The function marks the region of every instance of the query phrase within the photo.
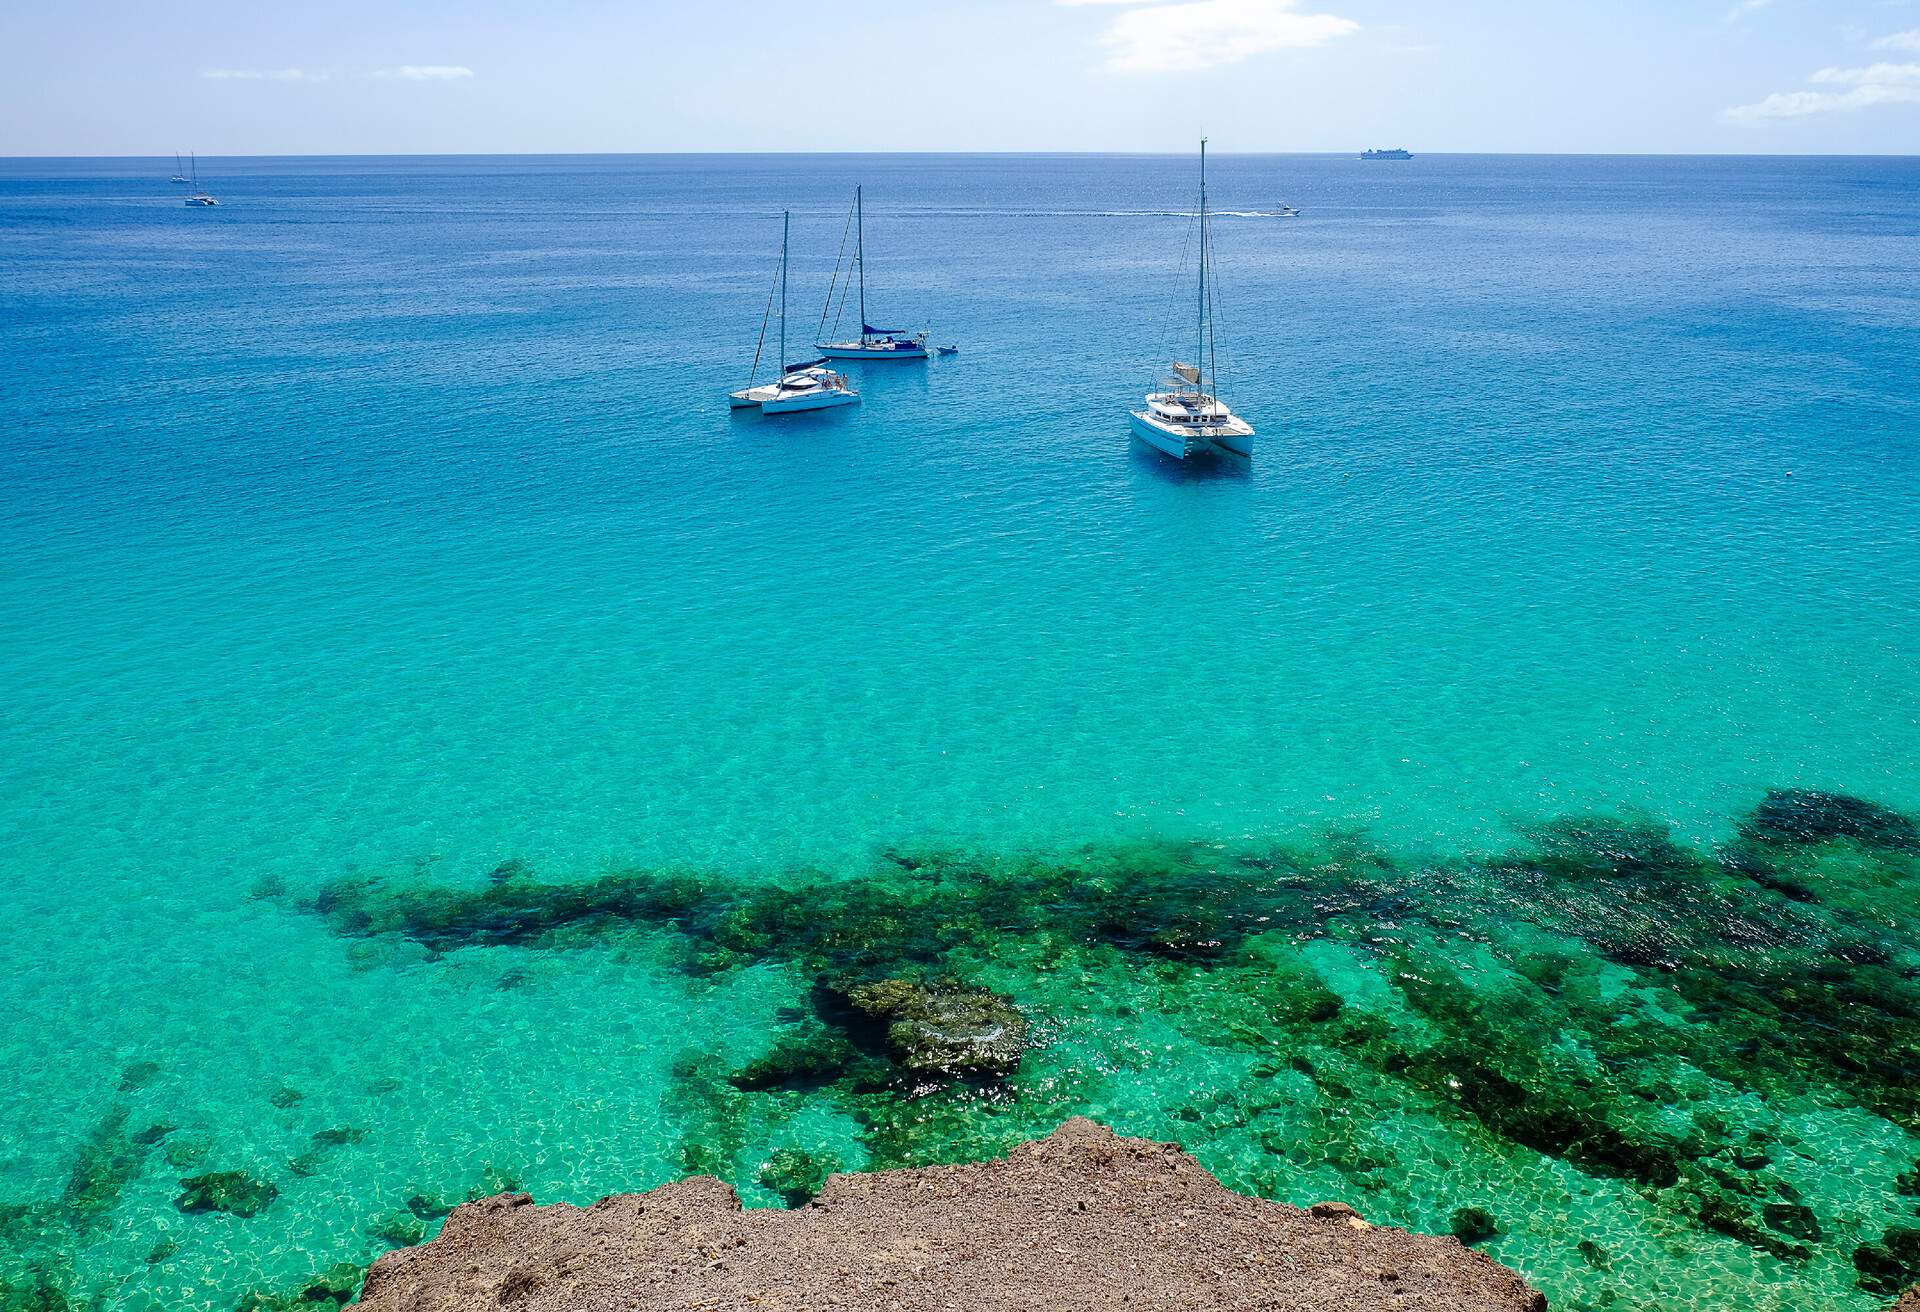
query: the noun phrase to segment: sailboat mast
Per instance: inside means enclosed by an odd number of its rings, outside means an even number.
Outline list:
[[[783,211],[783,237],[780,267],[781,288],[780,299],[780,339],[779,366],[780,376],[784,377],[787,370],[786,361],[786,340],[788,261],[788,253],[790,230],[790,211]]]
[[[1198,334],[1195,360],[1196,390],[1204,394],[1204,380],[1201,374],[1205,361],[1206,288],[1207,280],[1207,224],[1205,170],[1206,140],[1203,136],[1200,148],[1200,189],[1198,223],[1199,229],[1199,276],[1197,324]]]
[[[864,342],[867,336],[867,320],[864,297],[864,229],[863,188],[857,185],[856,192],[857,235],[857,262],[859,278],[859,303],[861,322],[861,337]]]

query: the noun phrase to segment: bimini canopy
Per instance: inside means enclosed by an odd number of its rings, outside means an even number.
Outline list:
[[[828,362],[827,356],[788,365],[783,366],[785,373],[793,373],[823,365]]]

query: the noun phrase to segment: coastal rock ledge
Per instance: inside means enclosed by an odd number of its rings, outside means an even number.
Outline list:
[[[710,1177],[690,1178],[646,1193],[611,1196],[587,1208],[534,1205],[525,1194],[503,1194],[458,1208],[432,1243],[383,1255],[367,1276],[360,1307],[370,1312],[629,1312],[652,1309],[926,1309],[930,1312],[1029,1309],[1147,1312],[1251,1308],[1290,1312],[1544,1312],[1546,1300],[1515,1274],[1455,1240],[1371,1226],[1337,1203],[1306,1210],[1235,1194],[1175,1146],[1122,1137],[1086,1119],[1073,1119],[1047,1138],[1019,1146],[1004,1161],[832,1176],[812,1203],[796,1210],[743,1209],[732,1189]]]

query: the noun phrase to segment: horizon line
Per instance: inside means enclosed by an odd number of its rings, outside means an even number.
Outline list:
[[[1165,150],[1035,150],[779,150],[711,149],[703,150],[585,151],[372,151],[275,153],[243,152],[210,154],[209,159],[425,159],[771,157],[821,158],[850,156],[971,157],[1182,158],[1193,152]],[[1920,152],[1880,151],[1822,152],[1638,150],[1582,151],[1428,149],[1409,152],[1414,156],[1537,158],[1849,159],[1920,159]],[[67,160],[80,161],[167,160],[175,151],[104,154],[38,153],[0,155],[0,162]],[[1318,157],[1333,158],[1354,157],[1373,146],[1339,150],[1219,150],[1209,145],[1210,156]]]

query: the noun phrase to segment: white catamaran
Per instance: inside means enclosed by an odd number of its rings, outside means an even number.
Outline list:
[[[1218,451],[1251,456],[1255,429],[1218,399],[1212,299],[1209,281],[1211,246],[1205,182],[1205,139],[1201,141],[1200,190],[1198,216],[1199,244],[1199,284],[1195,363],[1172,362],[1169,377],[1145,396],[1144,408],[1130,412],[1132,432],[1146,443],[1178,460]]]
[[[901,330],[875,328],[867,320],[864,275],[864,228],[863,189],[856,186],[853,217],[856,227],[855,267],[857,275],[861,334],[857,340],[816,341],[816,347],[824,357],[833,359],[900,360],[927,359],[927,332],[911,334]],[[823,307],[820,329],[824,335],[826,314],[832,306],[839,270],[837,263],[834,282],[830,284],[827,305]],[[941,348],[944,353],[951,353],[954,348]],[[844,309],[844,289],[841,303]]]
[[[220,203],[209,193],[200,187],[197,176],[197,155],[190,154],[190,165],[192,192],[185,200],[187,207],[215,207]]]
[[[186,185],[190,182],[184,167],[176,151],[176,168],[174,176],[169,180],[173,184]]]
[[[747,386],[728,394],[731,409],[757,407],[766,415],[828,408],[857,402],[861,399],[842,374],[825,368],[825,358],[794,364],[784,364],[786,341],[786,310],[790,213],[783,213],[783,235],[777,282],[778,286],[780,375],[776,381],[762,385],[754,385],[765,344],[767,323],[773,311],[773,293],[769,301]]]

